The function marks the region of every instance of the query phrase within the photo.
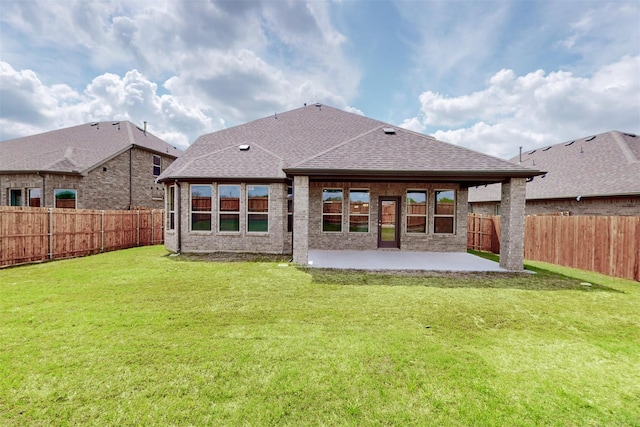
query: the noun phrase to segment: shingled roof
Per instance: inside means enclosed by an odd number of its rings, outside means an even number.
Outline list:
[[[148,150],[155,153],[178,157],[181,151],[141,128],[128,121],[118,122],[95,122],[34,135],[0,142],[0,173],[27,172],[43,171],[57,173],[73,173],[84,174],[99,165],[134,146]]]
[[[315,104],[257,120],[235,127],[204,135],[197,139],[182,156],[164,171],[158,181],[174,179],[284,179],[288,175],[377,177],[434,179],[476,182],[497,182],[509,177],[528,177],[536,175],[538,171],[513,164],[504,160],[440,141],[428,136],[400,128],[372,119],[323,105]]]
[[[530,200],[585,197],[640,195],[640,138],[633,134],[616,131],[610,131],[605,133],[590,136],[524,152],[520,163],[520,156],[513,157],[510,162],[547,171],[546,175],[538,176],[526,184],[526,198]],[[479,187],[471,187],[469,191],[469,202],[500,201],[500,185],[489,185]]]

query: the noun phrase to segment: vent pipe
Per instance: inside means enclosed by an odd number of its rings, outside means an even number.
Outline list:
[[[146,136],[147,130],[147,121],[142,122],[144,123],[144,127],[143,131]]]
[[[519,163],[522,163],[522,148],[524,147],[520,146],[519,149]]]

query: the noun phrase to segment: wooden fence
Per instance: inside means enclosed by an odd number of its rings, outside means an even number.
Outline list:
[[[613,276],[640,281],[640,216],[527,216],[525,224],[525,238],[524,255],[525,259],[535,260],[597,272]],[[500,217],[469,214],[468,221],[468,248],[499,253]]]
[[[163,243],[164,231],[164,210],[143,210],[111,211],[21,207],[0,207],[0,268],[18,264],[82,256],[119,249]]]

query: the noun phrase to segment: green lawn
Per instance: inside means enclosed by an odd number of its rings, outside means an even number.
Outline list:
[[[114,252],[83,258],[0,270],[0,425],[306,425],[567,426],[640,425],[640,283],[558,268],[564,276],[541,270],[537,275],[386,275],[304,269],[267,262],[209,262],[187,257],[168,257],[160,246]]]

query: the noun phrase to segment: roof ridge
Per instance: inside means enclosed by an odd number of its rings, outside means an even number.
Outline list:
[[[314,155],[304,159],[296,164],[291,166],[294,168],[307,162],[317,158],[358,139],[375,131],[383,128],[387,126],[387,125],[383,123],[369,130],[346,140],[336,145],[322,151]]]
[[[625,140],[621,136],[619,131],[610,131],[613,138],[629,163],[631,164],[640,162],[636,157],[629,147]]]

